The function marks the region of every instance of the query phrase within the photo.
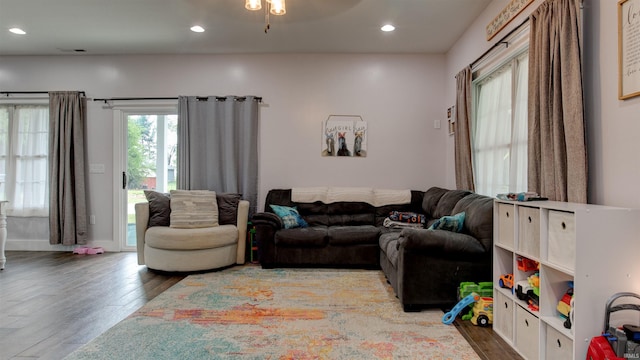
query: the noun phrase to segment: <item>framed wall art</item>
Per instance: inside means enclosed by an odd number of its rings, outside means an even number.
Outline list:
[[[454,135],[455,131],[455,123],[456,119],[455,110],[455,105],[447,109],[448,127],[449,136],[450,135]]]
[[[640,0],[620,0],[618,3],[618,50],[619,72],[619,99],[623,100],[640,95]]]
[[[326,157],[367,157],[367,122],[363,120],[361,116],[357,115],[330,115],[324,122],[322,128],[322,139],[321,156]]]

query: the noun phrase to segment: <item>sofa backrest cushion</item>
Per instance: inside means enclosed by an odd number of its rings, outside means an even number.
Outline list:
[[[432,187],[425,192],[423,197],[422,206],[422,211],[427,217],[429,219],[435,218],[434,214],[438,203],[444,194],[450,190],[438,187]]]
[[[454,207],[455,207],[459,200],[473,193],[466,190],[449,190],[440,198],[434,212],[432,213],[432,217],[437,219],[447,215],[451,215],[459,213],[454,211]]]
[[[376,207],[375,212],[376,212],[375,225],[378,226],[383,226],[384,220],[389,216],[392,211],[405,212],[413,212],[423,214],[422,207],[423,197],[425,193],[422,191],[415,190],[411,190],[411,202],[407,204],[388,205]]]
[[[265,201],[264,211],[273,212],[270,208],[269,205],[273,204],[277,205],[286,206],[292,206],[294,205],[291,199],[291,189],[273,189],[268,192]]]
[[[490,197],[473,193],[464,197],[457,203],[453,210],[454,213],[462,212],[466,212],[465,220],[463,226],[463,232],[468,234],[474,237],[482,244],[486,251],[491,251],[493,243],[493,207],[494,199]]]
[[[376,207],[372,203],[352,201],[340,201],[327,204],[320,201],[310,202],[296,202],[292,201],[292,189],[273,189],[268,192],[266,197],[264,209],[268,212],[273,212],[269,205],[277,205],[293,207],[295,206],[302,217],[310,226],[319,226],[317,225],[332,226],[371,225],[382,226],[385,218],[388,217],[391,211],[415,212],[422,213],[421,207],[424,195],[424,191],[411,190],[411,203],[380,206]]]
[[[311,203],[299,203],[291,201],[291,189],[275,189],[268,192],[265,203],[265,211],[273,212],[269,205],[273,204],[277,205],[293,207],[295,206],[302,217],[310,226],[316,226],[321,225],[328,226],[351,225],[375,225],[375,207],[365,202],[336,202],[328,204],[318,201]]]

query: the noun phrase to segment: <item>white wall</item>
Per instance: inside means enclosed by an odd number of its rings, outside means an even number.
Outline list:
[[[618,75],[617,54],[617,2],[608,0],[584,0],[584,91],[589,163],[589,203],[628,207],[640,207],[640,143],[638,139],[640,132],[640,96],[623,102],[617,98]],[[485,40],[485,26],[510,2],[507,0],[494,0],[489,5],[447,54],[446,74],[447,93],[445,101],[452,106],[455,102],[455,74],[473,61],[539,6],[543,0],[535,1],[490,42]],[[453,167],[453,138],[447,140],[447,185],[451,187],[455,185],[455,179]]]
[[[585,102],[588,125],[590,198],[593,203],[640,208],[640,140],[640,96],[624,101],[618,99],[618,41],[617,2],[602,0],[587,0],[585,4],[585,44],[584,48]]]
[[[260,172],[259,205],[262,209],[265,193],[272,188],[324,185],[422,189],[445,185],[446,142],[448,138],[446,126],[435,130],[434,120],[446,121],[444,112],[445,60],[444,55],[237,55],[115,56],[52,56],[0,57],[0,91],[84,90],[89,98],[128,97],[174,97],[178,95],[255,95],[264,97],[260,115]],[[96,215],[96,225],[90,225],[90,240],[113,251],[119,248],[112,235],[113,161],[113,114],[98,102],[88,101],[88,163],[105,164],[105,174],[88,174],[89,212]],[[366,158],[324,158],[320,157],[321,141],[321,123],[331,114],[359,114],[368,122],[368,153]],[[22,248],[10,232],[7,249]],[[49,249],[45,238],[29,249]]]

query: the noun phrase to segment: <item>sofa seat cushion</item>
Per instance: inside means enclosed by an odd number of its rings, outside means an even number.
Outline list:
[[[390,241],[389,244],[388,243],[385,253],[389,262],[393,265],[393,267],[397,269],[398,265],[399,249],[398,251],[397,240]]]
[[[238,243],[238,230],[236,226],[232,225],[221,225],[221,226],[187,229],[156,226],[147,229],[145,236],[145,243],[152,248],[171,250],[195,250],[217,248],[232,245]]]
[[[344,246],[366,244],[372,244],[377,245],[381,230],[381,229],[372,225],[362,225],[360,226],[333,226],[328,228],[328,237],[330,245],[339,246]]]
[[[396,243],[401,233],[400,231],[395,231],[393,232],[388,232],[381,235],[379,239],[379,246],[382,251],[386,254],[388,252],[388,248],[391,243],[394,248],[396,247]]]
[[[291,247],[323,247],[327,245],[327,226],[312,226],[305,228],[283,229],[276,232],[274,240],[276,246]]]

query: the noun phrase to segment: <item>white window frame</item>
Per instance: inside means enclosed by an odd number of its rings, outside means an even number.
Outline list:
[[[478,86],[485,80],[492,75],[528,52],[528,46],[529,26],[524,26],[521,30],[515,33],[508,39],[503,40],[505,46],[493,52],[472,69],[473,78],[472,87],[472,111],[471,128],[472,158],[474,170],[474,177],[476,177],[478,168],[474,143],[475,132],[473,130],[477,124],[478,94]],[[515,92],[512,93],[511,109],[512,131],[513,134],[513,122],[515,114],[513,110],[515,103]],[[510,183],[515,176],[524,177],[526,184],[526,166],[524,166],[525,174],[510,174]],[[527,191],[527,189],[516,189],[509,183],[509,192]],[[515,77],[515,73],[512,77],[512,89],[516,87]],[[484,192],[476,187],[476,191],[481,193]],[[494,196],[498,194],[483,194],[490,196]],[[509,147],[513,146],[510,142]]]
[[[0,107],[9,107],[10,119],[8,134],[8,151],[7,155],[6,172],[11,174],[16,162],[15,155],[13,148],[14,134],[17,130],[15,126],[16,119],[13,116],[17,108],[21,106],[28,107],[44,107],[48,109],[49,102],[48,97],[35,97],[31,95],[26,96],[22,95],[9,95],[5,98],[0,99]],[[8,200],[7,211],[8,216],[48,217],[48,207],[41,209],[34,209],[18,210],[14,211],[11,202],[14,198],[12,193],[15,188],[16,179],[9,179],[5,178],[5,193],[0,195],[3,200]],[[48,198],[48,190],[44,195]],[[46,204],[48,204],[48,199],[44,199]],[[49,175],[47,171],[47,182]]]

